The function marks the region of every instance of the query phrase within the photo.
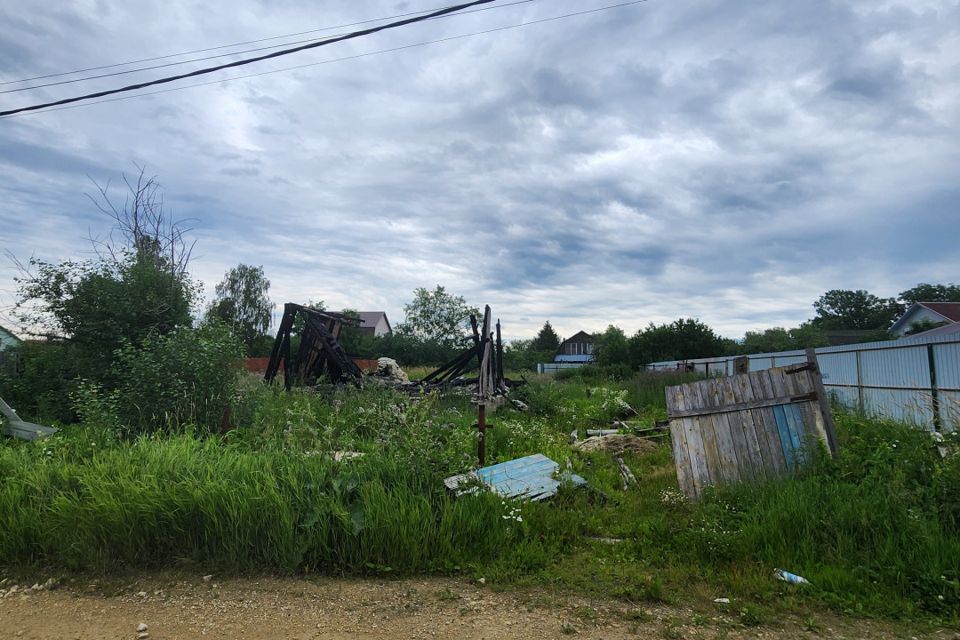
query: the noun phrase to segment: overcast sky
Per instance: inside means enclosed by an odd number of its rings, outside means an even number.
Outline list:
[[[442,285],[476,305],[490,304],[510,337],[531,337],[547,318],[563,336],[617,324],[630,333],[650,323],[695,316],[729,337],[772,326],[793,326],[814,315],[810,304],[828,288],[864,288],[889,297],[920,282],[960,282],[960,4],[948,1],[762,1],[652,0],[639,4],[450,41],[179,91],[0,120],[0,248],[53,261],[87,255],[87,236],[110,225],[83,195],[141,164],[164,184],[167,207],[179,218],[193,218],[197,244],[191,271],[210,291],[228,268],[240,262],[265,266],[274,302],[324,300],[333,309],[385,310],[395,324],[416,287]],[[442,6],[443,0],[382,1],[370,0],[196,2],[0,0],[0,75],[0,91],[29,85],[8,81],[334,26]],[[423,23],[196,79],[195,83],[335,59],[612,5],[618,0],[499,0],[492,9]],[[0,110],[162,77],[235,57],[1,95]],[[14,271],[6,260],[0,266],[0,318],[15,299]],[[340,29],[148,63],[152,65],[335,33]]]

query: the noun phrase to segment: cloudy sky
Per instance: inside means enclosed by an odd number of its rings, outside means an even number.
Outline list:
[[[88,236],[110,226],[84,195],[142,164],[161,181],[173,216],[192,219],[197,244],[191,271],[210,290],[228,268],[242,262],[265,266],[275,302],[325,300],[329,308],[384,309],[395,323],[416,287],[441,284],[475,304],[491,304],[510,337],[532,336],[547,318],[563,336],[616,324],[630,333],[649,323],[696,316],[730,338],[758,328],[796,324],[812,316],[811,302],[829,288],[862,288],[891,296],[919,282],[960,282],[960,3],[944,0],[762,2],[751,0],[655,0],[552,21],[537,20],[614,5],[618,0],[498,0],[487,10],[431,21],[154,89],[205,86],[0,120],[0,247],[18,256],[55,260],[88,255]],[[186,0],[0,2],[0,92],[32,85],[15,80],[325,28],[444,6],[435,0],[286,0],[197,3]],[[0,95],[0,110],[121,86],[245,56],[230,57]],[[312,38],[358,28],[342,28],[33,82],[52,82]],[[14,270],[6,259],[0,266],[0,319],[15,300]],[[373,55],[364,54],[525,23],[535,24]],[[313,63],[321,64],[227,82],[220,80]]]

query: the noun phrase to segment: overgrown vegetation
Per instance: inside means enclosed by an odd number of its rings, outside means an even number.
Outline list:
[[[537,381],[519,392],[531,410],[524,413],[506,408],[492,416],[486,451],[492,463],[541,452],[589,480],[589,490],[565,489],[548,504],[511,503],[485,493],[453,500],[444,490],[442,478],[471,469],[476,457],[475,414],[467,396],[429,396],[414,400],[386,389],[286,393],[244,378],[233,401],[235,430],[220,435],[192,429],[186,413],[167,433],[138,436],[107,424],[116,413],[83,412],[86,422],[65,427],[56,437],[35,443],[7,441],[0,445],[0,563],[10,567],[48,566],[100,570],[188,562],[218,570],[310,571],[367,573],[466,572],[493,584],[559,587],[636,602],[707,602],[718,596],[730,597],[746,621],[764,621],[772,608],[830,607],[842,612],[957,621],[960,602],[960,456],[940,458],[926,432],[851,415],[837,416],[843,451],[837,459],[818,458],[803,474],[774,483],[712,490],[699,504],[690,504],[677,489],[669,442],[644,455],[625,457],[640,485],[623,492],[615,462],[604,453],[577,453],[568,443],[569,432],[607,424],[628,401],[649,423],[664,416],[663,388],[689,376],[637,376],[618,380]],[[799,588],[773,579],[775,566],[806,576],[813,585]],[[365,454],[357,458],[337,456],[342,450]]]

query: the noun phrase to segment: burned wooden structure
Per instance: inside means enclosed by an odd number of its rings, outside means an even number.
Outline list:
[[[320,311],[293,303],[287,303],[284,307],[284,314],[278,330],[264,378],[271,383],[279,372],[282,362],[285,388],[289,389],[296,384],[312,384],[325,375],[328,382],[339,383],[351,381],[358,382],[362,379],[363,373],[337,341],[343,326],[357,324],[356,320],[342,314]],[[292,344],[299,329],[299,345],[293,354]]]
[[[473,344],[455,357],[420,380],[418,384],[422,386],[465,385],[478,384],[478,395],[487,398],[506,393],[511,383],[504,377],[503,362],[503,348],[500,321],[495,324],[495,332],[491,325],[491,308],[486,305],[482,324],[478,325],[476,316],[470,316],[473,333]],[[475,360],[478,367],[477,377],[463,378],[463,374],[473,366]]]

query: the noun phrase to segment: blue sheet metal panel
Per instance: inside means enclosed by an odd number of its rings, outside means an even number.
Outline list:
[[[929,365],[926,346],[918,346],[895,349],[885,349],[861,352],[861,366],[862,384],[866,386],[876,386],[895,387],[915,389],[929,389],[930,385]]]
[[[934,363],[936,368],[937,386],[941,389],[960,390],[960,343],[955,344],[937,345],[933,346]]]
[[[844,406],[850,409],[857,409],[859,404],[859,393],[857,388],[849,387],[842,387],[832,386],[825,384],[825,389],[832,399]]]
[[[554,477],[559,469],[559,465],[542,454],[535,454],[526,457],[494,465],[477,470],[476,475],[494,491],[507,498],[528,498],[534,500],[540,500],[555,494],[561,483]],[[569,480],[578,487],[587,483],[583,478],[574,474],[569,474]]]
[[[841,385],[853,385],[858,384],[857,373],[857,357],[856,353],[831,353],[818,356],[818,362],[825,385],[834,384]]]
[[[925,429],[933,429],[933,417],[931,395],[929,391],[880,389],[866,388],[862,391],[864,395],[864,408],[866,413],[921,427]]]
[[[939,401],[941,421],[941,429],[945,432],[952,432],[960,430],[960,391],[939,391]]]
[[[750,364],[749,371],[757,371],[764,370],[772,368],[772,361],[770,357],[761,357],[757,358],[751,357],[749,363]]]

